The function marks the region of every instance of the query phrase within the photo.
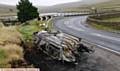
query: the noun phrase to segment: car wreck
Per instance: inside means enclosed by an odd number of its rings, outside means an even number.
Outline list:
[[[33,35],[33,44],[40,50],[44,53],[51,57],[53,59],[59,60],[61,61],[72,62],[76,62],[78,57],[79,57],[81,53],[86,52],[91,52],[92,50],[90,48],[86,47],[79,42],[81,42],[81,38],[77,38],[73,36],[67,34],[61,33],[50,33],[46,31],[42,31],[40,32],[34,32]]]

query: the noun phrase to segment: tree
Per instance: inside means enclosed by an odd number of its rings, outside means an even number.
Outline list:
[[[23,23],[24,22],[25,22],[32,19],[39,17],[39,14],[36,7],[35,8],[29,0],[20,0],[17,6],[18,12],[17,11],[18,20]]]

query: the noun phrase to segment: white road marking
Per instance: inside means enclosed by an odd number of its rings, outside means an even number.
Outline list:
[[[92,42],[86,41],[85,40],[82,42],[85,42],[89,44],[97,46],[102,48],[103,49],[107,50],[116,54],[120,55],[120,52],[106,47],[98,44],[96,44]]]
[[[72,26],[72,24],[71,26],[69,21],[65,21],[64,24],[68,26],[67,27],[71,28],[78,31],[86,31],[84,29]]]
[[[92,33],[90,34],[96,36],[101,37],[107,39],[113,40],[119,42],[120,42],[120,38],[113,37],[104,35],[97,33]],[[72,21],[64,21],[64,24],[68,27],[70,28],[78,31],[82,31],[82,32],[86,30],[83,29],[78,27],[74,27],[73,24],[72,26],[70,22]]]
[[[97,33],[90,33],[93,35],[98,36],[103,38],[112,40],[120,42],[120,38],[113,37],[104,35]]]

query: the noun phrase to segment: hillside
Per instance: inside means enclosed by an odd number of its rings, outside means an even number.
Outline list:
[[[76,11],[80,11],[82,9],[90,9],[91,7],[102,8],[107,8],[111,7],[109,8],[114,7],[112,8],[117,7],[119,7],[116,9],[119,9],[120,7],[120,0],[85,0],[81,1],[75,2],[60,4],[52,6],[35,6],[39,8],[38,9],[40,13],[43,12],[43,13],[48,12],[64,12],[68,11],[66,12]],[[5,5],[4,4],[0,4],[0,15],[15,15],[17,11],[15,6]]]
[[[61,4],[48,7],[46,7],[42,9],[40,9],[40,12],[57,12],[70,11],[78,11],[85,8],[90,9],[91,7],[102,8],[116,8],[116,6],[118,10],[120,7],[120,0],[84,0],[82,1],[75,2],[69,3]]]
[[[93,5],[97,3],[97,4],[100,3],[101,3],[109,1],[110,0],[84,0],[82,1],[74,2],[61,4],[56,5],[48,7],[45,8],[40,10],[40,12],[50,12],[55,11],[53,12],[60,11],[68,11],[72,10],[75,11],[82,7],[83,8],[84,7],[88,7],[89,5]]]
[[[8,5],[0,4],[0,16],[3,15],[15,15],[16,11],[16,7],[14,6]]]

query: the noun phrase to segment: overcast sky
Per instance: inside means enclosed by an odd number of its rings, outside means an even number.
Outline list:
[[[34,5],[43,6],[49,6],[57,4],[66,3],[71,2],[82,1],[80,0],[30,0]],[[17,4],[19,0],[0,0],[1,5],[2,4],[15,5]]]

